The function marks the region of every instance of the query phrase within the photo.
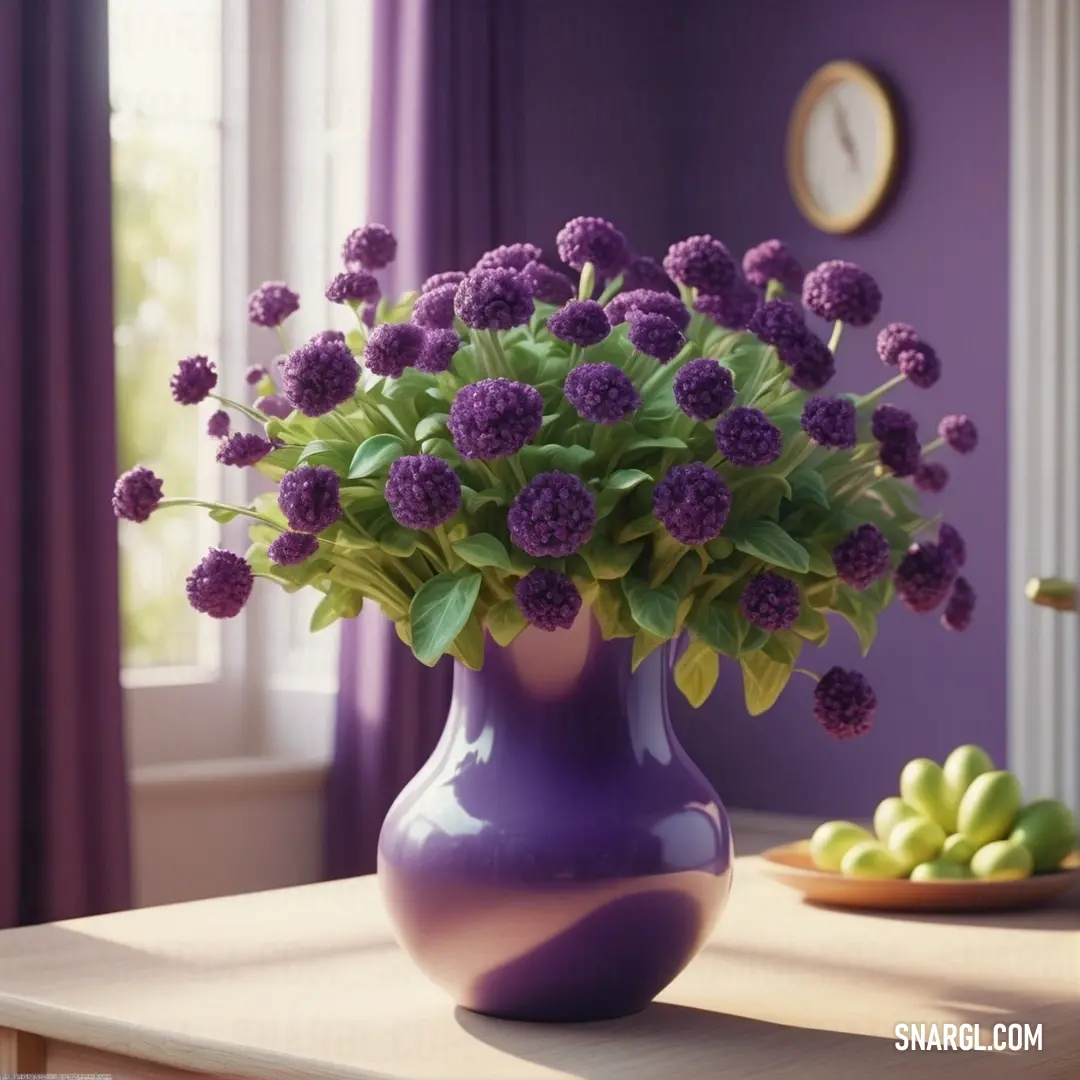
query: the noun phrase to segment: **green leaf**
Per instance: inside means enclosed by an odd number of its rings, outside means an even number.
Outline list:
[[[386,508],[385,492],[380,487],[374,487],[367,485],[357,485],[346,483],[340,487],[340,500],[350,511],[359,512],[377,507],[382,509]]]
[[[317,632],[326,628],[339,620],[342,616],[335,606],[332,593],[327,593],[319,602],[312,614],[309,626],[310,632]]]
[[[747,710],[751,716],[757,716],[766,712],[773,706],[788,683],[794,667],[794,661],[779,663],[761,650],[740,657],[740,665],[743,671],[744,693]]]
[[[809,556],[809,571],[817,575],[827,578],[836,576],[836,569],[831,555],[822,544],[815,541],[802,541]]]
[[[680,598],[675,590],[668,584],[654,589],[645,580],[628,575],[622,579],[622,588],[628,602],[631,614],[638,626],[662,638],[671,638],[675,633]]]
[[[803,645],[803,640],[789,631],[780,631],[770,636],[769,640],[762,647],[762,653],[778,663],[794,665],[797,661]]]
[[[817,646],[824,645],[828,639],[830,630],[827,618],[821,611],[803,603],[799,618],[792,628],[799,636]]]
[[[595,537],[577,552],[585,562],[593,576],[598,580],[613,580],[621,578],[631,569],[644,547],[641,541],[614,545],[600,537]]]
[[[484,657],[484,631],[483,626],[478,616],[474,614],[469,618],[461,632],[456,637],[451,649],[452,655],[471,670],[477,671],[482,668]]]
[[[417,532],[401,527],[388,512],[372,523],[370,530],[372,537],[383,551],[396,558],[408,558],[416,551],[418,540]]]
[[[487,628],[495,642],[502,647],[508,646],[527,626],[527,622],[514,600],[502,600],[487,610],[486,619]]]
[[[481,568],[491,566],[506,571],[510,571],[510,557],[504,545],[495,536],[485,533],[477,533],[453,544],[453,550],[466,562],[475,567]]]
[[[741,639],[741,630],[734,606],[718,601],[709,604],[697,603],[691,611],[688,621],[689,628],[703,641],[715,651],[735,659],[740,655]]]
[[[693,708],[700,708],[710,696],[719,678],[719,657],[705,642],[693,639],[687,649],[676,663],[674,674],[675,683]]]
[[[298,464],[318,465],[327,465],[333,467],[336,471],[341,472],[346,470],[354,451],[354,446],[342,440],[316,440],[309,443],[301,450],[298,460]]]
[[[501,506],[509,505],[511,498],[511,493],[505,489],[493,488],[478,492],[470,488],[462,486],[462,499],[465,510],[469,514],[475,513],[484,506],[489,504]]]
[[[738,550],[756,557],[777,567],[799,573],[807,573],[810,567],[809,555],[805,548],[795,540],[777,524],[769,520],[759,520],[743,523],[733,528],[729,526],[726,532]]]
[[[651,481],[652,477],[647,473],[637,469],[625,469],[614,472],[607,479],[596,500],[597,517],[601,518],[610,513],[625,494],[641,483]]]
[[[555,443],[540,445],[527,445],[518,452],[518,456],[527,473],[534,473],[538,471],[553,470],[576,474],[589,462],[595,458],[595,452],[587,447],[576,445],[563,446]]]
[[[618,445],[619,453],[624,454],[646,449],[662,449],[683,450],[687,448],[686,441],[673,436],[658,436],[654,437],[642,435],[636,435],[624,443]]]
[[[339,583],[333,583],[327,595],[338,615],[343,618],[354,618],[358,616],[363,607],[363,596],[359,591]]]
[[[422,663],[431,666],[445,653],[470,618],[483,578],[477,570],[456,574],[442,573],[423,583],[414,596],[410,606],[409,614],[413,652]]]
[[[620,587],[610,582],[599,582],[594,596],[591,602],[591,608],[600,626],[602,637],[606,640],[635,636],[638,628],[631,618],[625,598]]]
[[[769,632],[760,627],[747,625],[741,639],[740,652],[740,657],[759,651],[767,644],[771,636]]]
[[[630,522],[622,527],[616,535],[615,540],[620,544],[651,534],[659,530],[661,526],[655,515],[650,512]]]
[[[224,508],[216,508],[209,511],[209,517],[217,523],[226,524],[234,520],[238,515],[238,511]]]
[[[403,441],[395,435],[382,434],[369,437],[356,449],[347,474],[350,479],[358,479],[371,476],[389,466],[393,461],[407,453],[407,449]]]
[[[382,384],[382,395],[385,400],[392,401],[411,399],[425,393],[427,389],[434,385],[434,376],[413,368],[407,368],[399,378],[386,378]]]
[[[346,334],[346,343],[351,352],[355,355],[362,355],[366,347],[366,335],[358,329],[353,329]]]
[[[786,477],[791,488],[793,501],[799,504],[814,504],[828,511],[830,507],[824,483],[819,473],[813,468],[803,467],[796,470]]]
[[[447,413],[433,413],[424,418],[417,424],[414,435],[417,442],[422,442],[429,438],[440,436],[445,436],[446,428],[449,417]]]
[[[646,630],[642,629],[637,632],[634,638],[632,656],[632,671],[636,671],[642,662],[659,647],[669,640],[655,635]]]
[[[872,646],[877,634],[877,616],[861,596],[845,588],[838,588],[831,607],[849,623],[855,631],[859,641],[862,655],[866,656]]]
[[[421,446],[421,452],[438,457],[453,464],[459,460],[456,448],[452,442],[445,438],[431,438],[424,441]]]
[[[720,561],[729,557],[735,549],[732,541],[724,536],[706,543],[705,549],[709,557],[715,561]]]

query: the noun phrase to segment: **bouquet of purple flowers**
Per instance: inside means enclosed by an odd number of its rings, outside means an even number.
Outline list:
[[[871,276],[851,262],[828,261],[805,274],[784,243],[769,240],[746,253],[741,268],[719,240],[699,235],[672,245],[662,264],[633,254],[623,233],[604,219],[581,217],[557,234],[558,256],[576,275],[546,265],[533,244],[506,245],[484,255],[472,270],[440,272],[392,305],[382,298],[376,273],[395,259],[396,239],[374,223],[351,233],[326,297],[356,313],[356,330],[323,332],[290,350],[283,328],[300,299],[282,283],[266,283],[249,298],[250,320],[281,332],[286,352],[272,372],[257,366],[248,375],[257,397],[252,406],[218,397],[215,365],[202,355],[183,359],[172,381],[172,396],[184,406],[215,398],[223,407],[208,420],[221,464],[258,468],[278,487],[245,507],[163,497],[162,481],[140,466],[119,477],[113,498],[116,515],[137,522],[170,505],[205,505],[217,521],[250,517],[252,545],[245,556],[213,548],[187,578],[191,606],[218,619],[237,615],[260,576],[293,591],[309,586],[322,593],[311,629],[358,615],[365,600],[377,603],[418,658],[430,666],[446,653],[474,669],[482,665],[486,634],[505,647],[528,624],[553,633],[568,626],[589,606],[606,638],[632,637],[635,666],[666,641],[687,634],[674,679],[695,707],[706,701],[717,680],[721,655],[741,665],[750,713],[770,709],[797,667],[803,646],[827,641],[832,613],[851,623],[866,653],[875,637],[878,614],[896,598],[916,614],[938,611],[945,628],[964,631],[971,622],[975,592],[962,575],[966,548],[956,529],[918,514],[918,492],[940,493],[949,479],[946,467],[929,456],[944,444],[963,455],[976,449],[977,432],[970,418],[946,415],[934,440],[922,446],[911,414],[882,400],[902,380],[929,389],[942,371],[936,352],[908,324],[892,323],[877,336],[877,354],[897,374],[864,397],[826,392],[844,327],[866,327],[881,309],[881,292]],[[815,715],[829,733],[842,739],[867,731],[877,702],[860,673],[834,667],[816,680]],[[807,326],[803,308],[834,325],[828,343]],[[230,412],[253,423],[256,431],[233,431]]]

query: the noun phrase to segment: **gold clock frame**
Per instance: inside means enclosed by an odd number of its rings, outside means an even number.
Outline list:
[[[786,142],[786,161],[789,187],[798,209],[811,224],[825,232],[833,234],[850,234],[864,226],[881,208],[890,194],[897,172],[899,153],[899,124],[896,106],[883,81],[869,69],[861,64],[847,60],[830,62],[815,72],[802,89],[791,114]],[[844,214],[831,214],[823,210],[812,197],[805,175],[803,150],[809,118],[815,105],[827,91],[839,82],[856,82],[869,93],[882,123],[885,141],[885,151],[872,186],[860,204]]]

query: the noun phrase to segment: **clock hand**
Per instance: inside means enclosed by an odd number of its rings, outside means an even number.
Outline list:
[[[848,158],[852,171],[858,171],[858,158],[857,145],[850,129],[846,112],[838,100],[833,102],[833,114],[839,140],[842,147]]]

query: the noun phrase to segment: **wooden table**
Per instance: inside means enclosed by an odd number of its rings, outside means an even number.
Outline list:
[[[1078,1080],[1080,1076],[1080,896],[1027,914],[905,918],[812,909],[762,874],[760,859],[742,856],[737,862],[732,901],[708,947],[656,1004],[635,1018],[589,1025],[552,1027],[502,1022],[461,1012],[417,973],[395,944],[371,878],[150,909],[0,933],[0,1072],[111,1073],[115,1080],[182,1080],[192,1075],[280,1080],[721,1080],[863,1080],[868,1077]],[[985,1044],[997,1023],[1042,1024],[1043,1050],[1017,1053],[899,1052],[894,1045],[896,1023],[979,1023]]]

